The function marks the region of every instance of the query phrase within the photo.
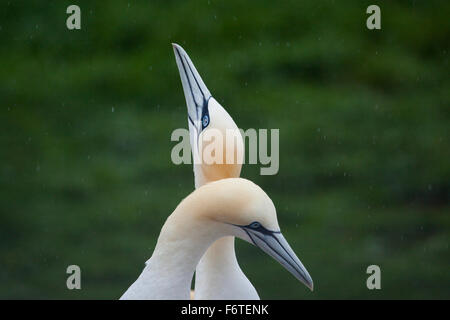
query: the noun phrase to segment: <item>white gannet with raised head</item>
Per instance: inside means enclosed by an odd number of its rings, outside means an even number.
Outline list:
[[[312,290],[313,286],[313,281],[305,268],[282,235],[277,221],[276,210],[272,201],[262,189],[251,181],[240,178],[229,178],[210,183],[198,188],[183,200],[168,218],[162,228],[154,251],[141,274],[120,299],[189,299],[191,282],[196,266],[207,249],[212,243],[222,237],[231,236],[238,237],[255,245],[271,256],[280,263],[298,279]]]
[[[185,50],[177,44],[172,44],[185,96],[188,113],[188,122],[191,146],[194,162],[194,167],[195,188],[199,187],[206,183],[226,178],[239,177],[244,157],[244,146],[242,137],[236,124],[228,113],[212,96]],[[208,249],[196,268],[195,287],[195,299],[220,299],[225,300],[234,299],[253,300],[260,299],[257,291],[242,271],[238,263],[235,252],[234,237],[225,237],[218,240]],[[222,133],[223,141],[222,163],[211,163],[200,157],[206,156],[201,149],[206,145],[201,143],[206,131],[213,129],[218,130]],[[226,130],[233,130],[235,135],[231,141],[227,141]],[[227,163],[226,158],[231,155],[235,162]],[[199,158],[202,163],[198,163]]]

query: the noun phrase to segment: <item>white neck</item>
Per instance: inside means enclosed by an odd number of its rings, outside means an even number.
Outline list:
[[[197,300],[211,299],[218,300],[259,300],[259,296],[256,290],[241,269],[236,258],[234,246],[234,237],[228,236],[215,241],[208,249],[199,262],[196,270],[195,285],[195,294],[194,298]]]
[[[172,215],[166,222],[162,229],[156,246],[152,256],[147,262],[144,269],[139,277],[122,296],[121,299],[189,299],[191,283],[195,269],[200,259],[210,244],[221,235],[211,232],[212,228],[191,220],[176,221],[178,215]],[[183,227],[179,228],[182,223]]]
[[[260,299],[256,290],[240,268],[236,256],[234,246],[234,237],[230,236],[219,239],[212,244],[201,259],[196,270],[194,299],[198,300],[207,299],[220,299],[227,300],[232,299],[253,300]],[[239,177],[241,169],[239,162],[237,164],[217,165],[194,164],[193,168],[195,180],[195,187],[198,188],[207,183],[226,178],[233,177]],[[238,129],[233,120],[223,107],[213,98],[210,99],[209,109],[211,120],[210,127],[221,130],[226,138],[226,129]],[[224,155],[230,153],[234,155],[243,154],[244,146],[242,137],[235,142],[234,148],[230,148],[225,140],[222,145],[227,146]],[[190,123],[191,144],[193,151],[198,150],[197,144],[195,140],[196,132]]]

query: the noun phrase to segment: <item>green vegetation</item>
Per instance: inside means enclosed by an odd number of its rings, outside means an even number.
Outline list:
[[[69,32],[65,26],[67,1],[3,1],[0,12],[0,149],[0,298],[117,299],[136,278],[153,249],[162,224],[180,200],[193,190],[192,168],[187,165],[175,166],[170,160],[170,134],[175,128],[187,127],[185,100],[170,42],[177,42],[187,50],[214,96],[223,104],[241,128],[280,128],[280,172],[274,176],[259,176],[259,165],[246,165],[241,175],[259,184],[272,198],[278,210],[280,226],[314,279],[316,289],[312,294],[278,264],[249,244],[237,240],[238,256],[241,266],[264,299],[371,298],[450,298],[449,248],[450,234],[450,79],[449,75],[450,1],[378,1],[382,11],[382,31],[370,31],[365,27],[366,7],[374,1],[294,1],[281,3],[272,1],[76,1],[82,12],[82,30]],[[374,263],[382,268],[382,291],[369,291],[366,287],[366,267]],[[67,291],[65,269],[72,263],[82,268],[82,290]]]

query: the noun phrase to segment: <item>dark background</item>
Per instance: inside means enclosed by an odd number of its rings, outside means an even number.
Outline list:
[[[259,176],[260,165],[244,165],[242,176],[259,184],[275,202],[281,228],[314,279],[315,291],[311,293],[272,259],[254,247],[238,239],[237,252],[241,266],[263,299],[378,298],[450,298],[449,250],[450,230],[450,140],[450,84],[448,59],[450,40],[450,1],[149,1],[0,1],[0,127],[0,298],[117,299],[137,277],[153,250],[161,226],[180,200],[193,190],[192,168],[188,165],[175,166],[170,159],[172,130],[187,126],[185,101],[171,45],[175,41],[186,49],[213,95],[227,109],[240,128],[280,128],[280,170],[276,176]],[[73,3],[81,7],[82,30],[70,31],[66,28],[66,7]],[[371,291],[366,288],[366,268],[373,263],[382,267],[381,290]],[[82,289],[70,291],[66,288],[66,268],[75,263],[82,269]],[[366,7],[371,4],[380,5],[382,30],[371,31],[366,28]]]

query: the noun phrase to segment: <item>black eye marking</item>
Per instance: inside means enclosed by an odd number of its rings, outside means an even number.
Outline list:
[[[243,225],[231,224],[233,225],[242,228],[247,234],[249,230],[257,231],[262,234],[269,235],[278,234],[282,232],[278,231],[275,231],[266,229],[260,222],[256,221],[255,221],[247,225]]]
[[[262,224],[257,221],[255,221],[246,226],[241,226],[245,229],[250,229],[266,235],[271,235],[275,233],[280,233],[280,231],[274,231],[266,229]]]

